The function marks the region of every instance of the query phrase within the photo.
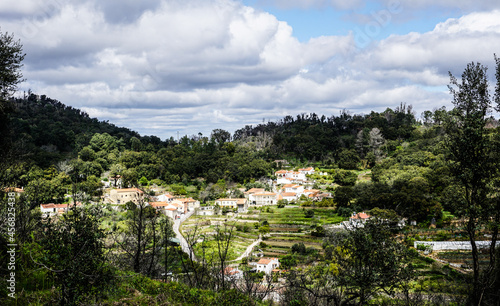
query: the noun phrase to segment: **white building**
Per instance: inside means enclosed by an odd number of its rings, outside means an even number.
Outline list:
[[[224,207],[237,208],[239,213],[240,212],[244,212],[247,210],[248,206],[248,202],[246,198],[222,198],[215,201],[215,204],[219,205],[220,207]]]
[[[196,208],[200,207],[200,202],[191,198],[177,198],[176,201],[179,201],[183,203],[188,211],[194,211]]]
[[[69,208],[75,206],[72,204],[68,206],[68,204],[58,204],[50,203],[48,204],[40,204],[40,206],[41,212],[43,217],[48,217],[57,216],[67,212]],[[82,205],[81,203],[77,202],[77,204],[76,204],[78,207]]]
[[[280,264],[278,258],[262,258],[255,264],[257,272],[263,272],[269,275],[273,272],[273,270],[278,268]]]
[[[258,193],[253,195],[254,201],[255,202],[250,204],[259,206],[272,205],[276,205],[277,203],[277,194],[272,192],[261,192],[263,193]]]

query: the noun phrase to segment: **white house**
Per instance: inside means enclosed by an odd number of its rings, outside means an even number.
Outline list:
[[[290,171],[284,170],[280,170],[275,172],[275,177],[276,175],[277,179],[281,179],[285,178],[291,180],[306,180],[306,174],[298,171]]]
[[[201,206],[197,208],[196,209],[196,215],[214,215],[214,206]]]
[[[173,201],[175,198],[171,194],[167,193],[160,195],[155,197],[158,202],[165,202],[169,203]]]
[[[272,192],[263,192],[261,193],[257,193],[253,195],[254,201],[253,205],[263,206],[264,205],[276,205],[277,203],[277,194]]]
[[[245,198],[247,198],[249,204],[255,204],[255,200],[254,195],[260,193],[265,192],[265,189],[263,188],[252,188],[245,192],[244,191]]]
[[[174,220],[178,218],[179,218],[180,214],[178,207],[172,203],[162,202],[150,202],[149,205],[153,207],[159,212],[164,214]]]
[[[281,177],[283,178],[277,178],[276,183],[276,184],[281,185],[291,184],[292,182],[292,180],[285,177]]]
[[[283,186],[283,190],[288,193],[292,193],[301,194],[304,192],[304,186],[303,186],[296,184],[287,184]]]
[[[68,204],[58,204],[51,203],[47,204],[40,204],[40,206],[41,212],[43,217],[49,217],[53,216],[60,215],[67,212],[68,210]],[[82,204],[78,202],[77,202],[76,206],[81,206]],[[72,204],[69,206],[71,207],[74,205]]]
[[[255,264],[257,272],[263,272],[269,275],[271,274],[273,270],[278,268],[280,264],[278,258],[262,258]]]
[[[371,216],[363,212],[359,213],[352,213],[354,214],[350,217],[349,222],[354,226],[359,226],[363,227],[366,222]]]
[[[237,208],[239,212],[244,212],[247,210],[248,206],[248,202],[246,198],[222,198],[215,201],[215,204],[220,205],[218,206],[224,207]]]
[[[178,210],[179,214],[183,214],[187,213],[188,209],[188,203],[186,202],[181,201],[177,199],[168,204],[173,206]]]
[[[176,200],[181,202],[185,205],[187,210],[192,211],[199,207],[200,207],[200,202],[191,198],[177,198]]]
[[[306,175],[315,173],[315,169],[312,167],[307,167],[309,168],[304,168],[297,170],[300,172]]]
[[[297,199],[297,194],[293,192],[283,192],[278,196],[278,200],[284,199],[282,200],[287,200],[289,202],[298,200]]]

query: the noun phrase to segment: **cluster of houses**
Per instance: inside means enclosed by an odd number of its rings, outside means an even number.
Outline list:
[[[285,200],[292,203],[304,198],[312,200],[320,200],[326,197],[331,197],[330,193],[324,193],[319,190],[310,188],[313,184],[308,180],[307,175],[315,173],[315,169],[311,167],[296,170],[280,170],[275,172],[276,180],[272,184],[271,192],[263,188],[253,188],[244,192],[244,198],[222,198],[215,201],[214,206],[200,206],[200,202],[191,198],[176,197],[168,193],[151,198],[150,202],[145,204],[154,207],[157,211],[166,215],[175,220],[180,218],[182,214],[196,210],[198,215],[213,215],[216,207],[222,208],[226,207],[239,212],[243,212],[247,211],[249,207],[257,207],[262,206],[275,205],[281,200]],[[104,203],[109,204],[114,208],[118,209],[130,201],[138,204],[144,197],[144,192],[137,188],[113,188],[109,192],[104,198]],[[68,210],[68,204],[50,204],[41,204],[42,213],[49,216],[60,215]]]
[[[153,207],[159,212],[173,219],[180,219],[181,215],[185,214],[189,211],[194,211],[195,209],[200,207],[200,202],[192,198],[176,197],[168,193],[166,193],[161,195],[152,197],[146,205]],[[126,203],[130,201],[137,204],[144,198],[144,192],[137,188],[124,188],[122,189],[112,189],[109,194],[109,197],[105,198],[105,203],[109,203],[113,207],[117,209]]]
[[[146,206],[154,207],[158,212],[166,215],[172,219],[180,219],[181,215],[185,214],[189,211],[193,211],[200,207],[200,202],[191,198],[175,197],[170,194],[166,193],[159,196],[153,197],[148,202],[144,202]],[[144,200],[144,192],[137,188],[123,188],[121,189],[112,189],[106,197],[104,197],[104,203],[111,205],[112,208],[117,210],[123,208],[128,201],[137,204]],[[67,212],[74,204],[58,204],[50,203],[40,205],[42,216],[46,217],[59,216]],[[75,206],[81,206],[81,203],[77,202]]]
[[[300,169],[298,171],[288,170],[280,170],[275,172],[276,180],[273,184],[273,191],[267,191],[263,188],[253,188],[244,192],[244,198],[223,198],[215,200],[215,205],[222,207],[226,207],[234,209],[240,212],[245,212],[250,207],[258,207],[272,205],[276,205],[281,200],[285,200],[289,202],[295,202],[304,197],[311,200],[319,200],[331,197],[331,194],[322,192],[316,189],[309,189],[306,187],[314,185],[308,180],[307,175],[315,173],[315,169],[311,167]],[[213,214],[210,210],[214,208],[212,207],[198,211],[200,215],[204,215]]]

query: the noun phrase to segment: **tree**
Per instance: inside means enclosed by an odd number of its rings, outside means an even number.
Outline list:
[[[332,245],[332,261],[335,277],[335,281],[338,287],[344,287],[343,292],[346,304],[354,304],[365,305],[370,298],[382,291],[389,295],[395,294],[398,287],[412,279],[414,270],[410,264],[410,254],[407,248],[391,236],[391,231],[388,225],[368,221],[363,228],[333,233],[325,239],[325,245]]]
[[[43,223],[44,229],[41,244],[46,252],[42,262],[37,263],[42,267],[52,272],[56,283],[61,292],[61,305],[74,305],[83,302],[90,295],[95,295],[101,292],[110,285],[113,278],[113,273],[107,264],[104,247],[105,232],[100,226],[99,220],[103,213],[97,205],[91,208],[80,208],[74,207],[58,220],[50,219]]]
[[[3,113],[6,99],[12,95],[17,89],[17,85],[23,81],[22,74],[20,70],[23,65],[22,65],[25,55],[22,50],[22,44],[18,41],[14,41],[14,34],[0,33],[0,108],[0,112]]]
[[[12,149],[12,139],[9,124],[9,120],[8,115],[13,109],[7,99],[17,90],[17,85],[23,81],[23,77],[21,72],[22,62],[25,56],[22,49],[22,45],[19,41],[15,41],[13,34],[3,33],[0,32],[0,149],[0,167],[0,171],[4,170],[4,165],[7,165],[8,156],[13,157],[11,147]]]
[[[140,197],[135,204],[132,200],[126,203],[127,213],[127,227],[123,230],[119,230],[116,234],[115,240],[117,244],[124,252],[124,257],[118,260],[123,261],[126,268],[131,268],[134,272],[144,274],[150,276],[154,276],[158,274],[160,270],[159,264],[160,258],[160,247],[166,243],[165,239],[162,239],[162,234],[171,234],[168,230],[168,224],[162,224],[159,215],[153,207],[147,205],[146,199]]]
[[[369,145],[371,149],[377,160],[377,161],[381,159],[382,153],[380,147],[384,144],[385,140],[380,131],[378,128],[373,128],[369,133]]]
[[[221,146],[225,143],[231,140],[231,135],[228,131],[221,129],[214,129],[211,134],[211,141]]]
[[[118,186],[117,185],[117,182],[119,178],[122,174],[125,169],[121,164],[113,164],[110,169],[110,177],[113,179],[114,183],[114,187]]]
[[[498,200],[491,192],[489,184],[494,176],[494,172],[497,167],[496,160],[492,158],[492,146],[490,138],[485,127],[487,120],[487,115],[491,107],[490,96],[488,90],[488,83],[487,68],[479,63],[469,63],[463,72],[461,83],[450,73],[450,92],[453,96],[454,111],[453,116],[447,125],[448,138],[447,143],[449,166],[457,184],[464,204],[457,208],[457,213],[466,218],[466,230],[472,246],[473,270],[473,280],[470,301],[472,305],[479,305],[489,283],[487,274],[480,278],[479,253],[475,242],[479,230],[490,218],[494,214],[494,218],[497,222],[491,225],[495,228],[490,249],[490,256],[489,271],[492,271],[496,261],[495,248],[498,233],[498,208],[496,212],[489,209],[489,204]],[[499,81],[500,63],[497,58],[497,82]],[[495,96],[495,101],[498,101],[498,86]]]
[[[354,150],[343,149],[340,153],[338,159],[338,164],[340,168],[345,169],[357,169],[360,161],[359,157]]]

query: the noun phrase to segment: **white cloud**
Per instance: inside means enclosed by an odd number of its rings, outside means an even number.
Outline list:
[[[123,18],[111,12],[111,8],[96,0],[63,2],[35,22],[32,15],[41,2],[24,0],[7,9],[8,18],[1,14],[2,30],[12,32],[21,39],[27,53],[25,75],[28,80],[22,87],[86,110],[89,114],[144,133],[153,133],[163,138],[180,133],[189,135],[201,132],[206,135],[214,128],[224,128],[232,131],[245,125],[259,123],[265,118],[274,120],[286,115],[314,112],[329,116],[344,108],[357,112],[382,111],[403,102],[412,104],[418,112],[448,103],[451,99],[444,88],[449,81],[448,69],[458,76],[469,61],[479,61],[492,67],[494,52],[500,51],[500,11],[473,13],[438,24],[431,32],[391,36],[362,49],[356,49],[354,34],[343,36],[320,36],[301,43],[294,36],[291,26],[272,15],[231,0],[147,1],[140,5],[130,0],[119,11],[132,15]],[[327,1],[291,1],[293,5],[332,5]]]

